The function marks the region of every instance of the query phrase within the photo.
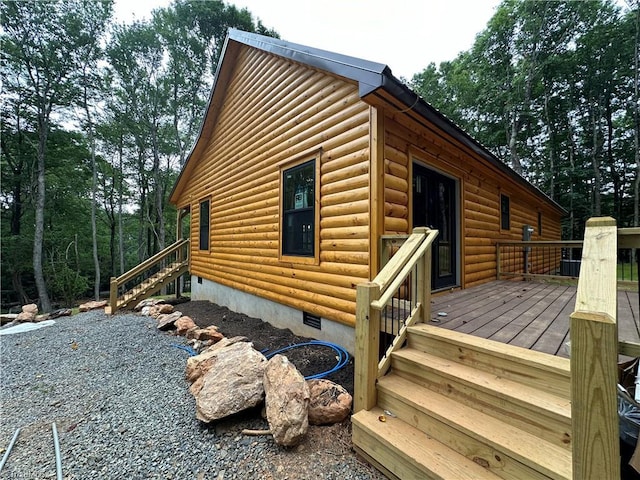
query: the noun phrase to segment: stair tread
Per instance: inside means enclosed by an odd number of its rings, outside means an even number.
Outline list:
[[[391,449],[391,459],[396,466],[400,457],[405,461],[410,461],[415,465],[426,475],[431,474],[431,478],[443,480],[499,480],[498,476],[412,426],[398,418],[386,417],[386,422],[380,422],[379,417],[385,413],[379,408],[375,408],[369,411],[363,410],[356,413],[352,418],[354,433],[358,437],[357,429],[362,429],[375,438],[376,441],[384,445],[384,451]],[[381,451],[368,451],[363,443],[356,445],[393,473],[398,475],[393,466],[385,465]]]
[[[568,359],[495,341],[490,340],[424,323],[419,323],[408,327],[408,331],[414,334],[428,337],[479,351],[517,363],[542,369],[570,378],[570,363]]]
[[[452,401],[446,396],[416,384],[395,374],[391,374],[379,379],[378,388],[397,398],[402,398],[413,408],[417,409],[459,431],[471,437],[552,478],[571,478],[571,452],[559,445],[555,445],[492,416],[458,402]]]
[[[406,348],[392,353],[394,360],[399,358],[414,363],[420,364],[424,370],[436,371],[448,377],[452,377],[465,384],[474,388],[489,392],[493,395],[521,405],[530,405],[538,409],[542,409],[570,423],[571,417],[571,406],[569,400],[547,392],[542,391],[519,382],[503,378],[492,373],[486,372],[461,363],[439,357],[435,355],[411,348]]]

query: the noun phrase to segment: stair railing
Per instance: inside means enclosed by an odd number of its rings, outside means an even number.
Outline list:
[[[416,229],[389,260],[377,276],[370,282],[358,285],[356,299],[356,326],[354,404],[354,412],[364,409],[369,410],[377,404],[376,380],[387,372],[390,366],[392,352],[402,347],[406,339],[406,331],[410,325],[422,322],[430,317],[431,279],[431,247],[438,234],[437,230],[421,227]]]
[[[571,382],[573,479],[620,478],[619,424],[617,406],[617,372],[618,350],[616,262],[617,250],[617,233],[615,219],[608,217],[588,219],[586,226],[584,244],[577,290],[575,310],[571,315]]]
[[[161,269],[173,263],[182,263],[188,261],[188,239],[183,239],[174,243],[136,266],[118,277],[111,277],[110,286],[110,297],[109,301],[110,313],[115,313],[120,305],[118,301],[128,289],[127,284],[133,283],[137,285]]]

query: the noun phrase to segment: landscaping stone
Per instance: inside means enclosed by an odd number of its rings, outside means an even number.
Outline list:
[[[308,411],[309,423],[313,425],[324,425],[342,422],[351,413],[352,397],[342,386],[327,379],[313,379],[307,381],[310,394],[310,401]]]
[[[196,416],[200,421],[208,422],[222,418],[255,406],[261,403],[264,397],[263,376],[267,362],[265,357],[253,348],[251,343],[239,342],[223,348],[213,350],[208,360],[210,364],[208,371],[197,379],[190,389],[196,399]]]
[[[276,355],[269,360],[265,370],[264,377],[265,400],[267,419],[275,442],[279,445],[286,446],[294,446],[301,442],[308,429],[308,408],[310,395],[308,387],[303,376],[289,360],[284,355]]]

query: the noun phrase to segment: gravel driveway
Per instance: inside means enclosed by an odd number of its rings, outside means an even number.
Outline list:
[[[215,479],[383,479],[380,474],[353,455],[348,423],[326,427],[310,427],[306,441],[291,450],[276,446],[270,437],[246,437],[240,433],[243,428],[268,428],[256,410],[208,426],[195,419],[195,402],[183,377],[187,352],[171,345],[185,340],[157,331],[154,319],[130,314],[107,317],[102,312],[94,311],[56,320],[57,324],[34,331],[0,337],[0,448],[3,454],[16,428],[23,428],[2,472],[0,479],[47,479],[56,477],[51,424],[56,423],[60,441],[64,479]]]

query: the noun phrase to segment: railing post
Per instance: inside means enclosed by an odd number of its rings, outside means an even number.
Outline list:
[[[110,300],[109,298],[110,312],[111,314],[115,314],[117,307],[118,286],[116,277],[111,277],[110,282]]]
[[[354,413],[364,409],[369,410],[377,404],[376,381],[378,372],[380,327],[380,311],[371,308],[371,302],[380,299],[380,287],[377,283],[368,282],[357,286],[356,295],[355,359],[354,406]]]
[[[431,248],[428,248],[416,265],[417,280],[416,285],[416,302],[421,304],[421,310],[419,314],[419,322],[425,322],[430,318],[431,278]],[[424,241],[426,241],[426,236],[431,230],[422,227],[413,229],[413,233],[424,234],[425,238]]]
[[[620,478],[619,422],[617,408],[617,363],[618,355],[616,262],[617,248],[616,243],[617,235],[614,218],[591,218],[587,223],[575,310],[571,317],[571,388],[573,480],[609,478]]]

